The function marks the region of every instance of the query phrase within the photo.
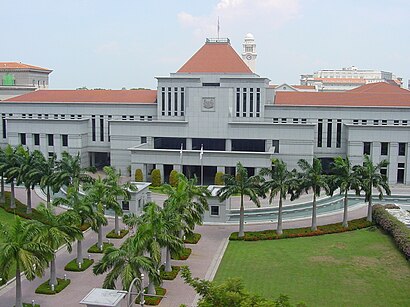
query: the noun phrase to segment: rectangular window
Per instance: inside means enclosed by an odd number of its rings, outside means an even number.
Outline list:
[[[341,147],[341,139],[342,127],[342,123],[341,119],[338,119],[337,122],[336,140],[336,147],[339,148]]]
[[[177,116],[178,114],[178,89],[176,86],[174,89],[174,116]]]
[[[278,123],[279,121],[279,119],[277,118],[273,118],[273,123]]]
[[[92,118],[92,141],[96,141],[96,122],[95,115],[93,115]]]
[[[58,119],[58,114],[54,114],[54,119]]]
[[[302,118],[301,121],[302,124],[306,124],[307,123],[307,119],[306,118]]]
[[[293,118],[293,123],[296,124],[300,121],[296,118]]]
[[[407,125],[408,121],[407,120],[403,120],[402,123],[402,125]]]
[[[254,95],[253,90],[255,89],[251,88],[250,89],[250,107],[249,111],[250,113],[250,117],[253,117],[254,107]]]
[[[406,143],[399,143],[398,155],[401,156],[405,156],[406,154]]]
[[[140,116],[139,119],[140,117],[140,121],[144,121],[145,120],[145,116]]]
[[[161,94],[161,100],[162,104],[161,105],[162,115],[165,116],[165,89],[166,88],[162,87]]]
[[[149,121],[152,121],[152,116],[147,116],[147,120]],[[182,112],[181,115],[183,115]]]
[[[323,121],[324,120],[320,119],[318,121],[318,132],[317,145],[318,147],[322,147],[322,141],[323,125]]]
[[[54,135],[52,134],[47,134],[48,140],[48,146],[54,146]]]
[[[385,155],[384,156],[388,155],[388,144],[390,144],[386,142],[382,142],[381,145],[381,155]]]
[[[260,88],[257,88],[256,99],[256,117],[260,117],[261,104],[260,93]]]
[[[273,152],[275,153],[279,153],[279,140],[272,140],[272,147],[274,148]]]
[[[219,206],[212,205],[214,206],[210,206],[210,215],[213,216],[219,216]]]
[[[353,125],[358,125],[359,121],[356,119],[353,120]]]
[[[367,125],[367,120],[362,120],[362,125]]]
[[[103,115],[100,115],[100,141],[103,142],[104,140],[104,120]]]
[[[62,137],[62,146],[64,147],[68,147],[68,136],[67,134],[63,134]]]
[[[171,116],[171,101],[172,103],[171,98],[171,87],[168,87],[167,97],[168,99],[167,103],[168,107],[168,116]]]
[[[402,184],[404,183],[404,169],[398,169],[397,172],[397,183]]]
[[[242,116],[245,117],[246,117],[247,107],[246,108],[247,104],[247,89],[245,88],[243,88],[243,99],[242,103],[243,105],[242,112]]]
[[[329,148],[331,147],[332,135],[332,120],[330,119],[328,119],[327,130],[327,147]]]
[[[55,152],[48,152],[48,157],[49,159],[53,158],[55,154],[53,153]]]
[[[387,120],[382,120],[382,125],[387,125]]]
[[[394,125],[399,125],[399,120],[394,120]]]
[[[136,118],[132,115],[130,116],[129,117],[130,120],[134,120]]]
[[[236,117],[239,117],[240,115],[240,88],[237,88],[236,95]]]
[[[33,134],[34,144],[35,146],[39,146],[40,144],[40,135],[38,134]]]
[[[37,114],[38,119],[41,119],[42,118],[42,114]]]
[[[75,119],[75,115],[73,114],[71,114],[70,117],[70,119]]]
[[[65,114],[61,114],[60,118],[61,116],[61,119],[65,119]]]
[[[375,125],[379,125],[379,120],[374,120],[373,123]]]
[[[185,97],[184,93],[185,95],[184,90],[184,88],[181,88],[181,103],[180,101],[181,105],[180,112],[181,116],[184,116],[184,95]]]
[[[371,142],[364,142],[363,145],[363,154],[370,155],[371,151]]]
[[[109,122],[112,118],[112,115],[108,115],[108,122],[107,121],[108,129],[108,142],[110,142],[110,137],[111,139],[110,132],[110,122]]]
[[[122,203],[122,210],[129,211],[129,201],[127,201],[123,200]]]
[[[202,86],[206,86],[205,87],[207,86],[212,87],[219,87],[220,85],[220,83],[202,83]]]
[[[26,145],[26,134],[24,133],[20,133],[20,144],[22,145]]]
[[[4,140],[7,136],[6,127],[6,119],[4,113],[2,116],[2,130],[3,138]]]
[[[147,137],[143,136],[141,136],[141,144],[146,143],[147,143]]]
[[[283,123],[287,123],[287,118],[282,118],[281,121]]]

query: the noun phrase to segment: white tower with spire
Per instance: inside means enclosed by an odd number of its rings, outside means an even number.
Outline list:
[[[242,58],[244,61],[252,71],[253,72],[255,73],[256,65],[256,57],[257,57],[255,40],[253,35],[251,33],[247,33],[244,39],[243,47]]]

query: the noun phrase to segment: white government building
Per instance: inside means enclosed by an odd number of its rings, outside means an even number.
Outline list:
[[[385,172],[391,184],[399,183],[410,184],[410,91],[384,82],[368,84],[352,90],[343,92],[328,92],[280,91],[269,85],[270,79],[255,74],[256,46],[252,35],[246,35],[242,57],[232,48],[229,39],[207,39],[204,45],[176,72],[164,77],[158,77],[157,90],[39,90],[0,102],[2,122],[0,129],[0,142],[2,146],[23,144],[31,149],[38,149],[47,155],[55,152],[59,158],[64,150],[73,154],[80,153],[84,165],[100,166],[109,164],[125,172],[131,167],[132,175],[138,167],[143,170],[145,180],[153,168],[159,169],[166,180],[172,169],[182,170],[187,176],[195,174],[199,177],[203,164],[204,183],[212,183],[216,172],[234,173],[236,164],[239,160],[252,174],[261,168],[270,166],[272,157],[283,159],[290,169],[297,167],[297,161],[302,158],[312,160],[314,156],[321,158],[326,168],[335,156],[348,156],[354,164],[362,163],[364,154],[369,154],[375,163],[385,158],[391,163]],[[199,159],[202,146],[204,155]]]

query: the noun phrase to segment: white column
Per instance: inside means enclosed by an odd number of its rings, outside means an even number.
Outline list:
[[[390,143],[389,154],[389,163],[388,182],[391,184],[397,183],[397,168],[398,148],[398,143]]]

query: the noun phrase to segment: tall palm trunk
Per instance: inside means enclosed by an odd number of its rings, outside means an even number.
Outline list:
[[[46,191],[46,195],[47,193],[46,207],[49,208],[50,201],[51,197],[50,192],[50,188],[48,185]]]
[[[277,231],[277,235],[281,235],[283,231],[282,230],[282,214],[283,216],[282,209],[282,198],[280,195],[279,200],[278,217],[278,221],[277,228],[276,233]]]
[[[99,225],[98,232],[98,247],[100,250],[101,252],[103,249],[103,226],[101,225]]]
[[[370,190],[369,194],[371,195],[369,195],[368,204],[367,221],[372,222],[372,187],[371,185],[369,192]]]
[[[119,237],[120,233],[119,220],[119,217],[117,213],[115,213],[115,232]]]
[[[166,247],[166,253],[165,268],[165,272],[170,272],[172,271],[171,260],[171,255],[169,247]]]
[[[316,231],[317,229],[317,217],[316,198],[316,189],[314,189],[313,193],[313,203],[312,218],[312,222],[311,229],[312,231]]]
[[[342,226],[346,228],[348,227],[348,192],[346,189],[344,197],[344,206],[343,221]]]
[[[16,299],[15,306],[18,307],[22,307],[22,292],[20,271],[20,267],[18,262],[17,260],[16,267]]]
[[[5,202],[5,187],[3,174],[1,174],[1,192],[0,203],[4,204]]]
[[[10,204],[10,208],[14,209],[16,208],[15,201],[15,193],[14,178],[11,182],[11,191]]]
[[[50,262],[50,279],[49,284],[50,286],[53,285],[56,287],[58,283],[56,275],[56,269],[55,254],[54,254]]]
[[[26,189],[27,199],[27,214],[31,214],[32,212],[32,204],[31,195],[31,191],[30,187]]]
[[[240,213],[239,231],[238,237],[244,237],[244,208],[243,199],[243,195],[241,192],[241,196]]]
[[[156,293],[155,289],[155,285],[152,279],[150,278],[149,277],[149,282],[147,292],[148,294],[152,294],[155,295]]]
[[[82,264],[83,264],[83,260],[82,253],[83,255],[82,248],[82,240],[77,240],[77,264],[81,263]]]

